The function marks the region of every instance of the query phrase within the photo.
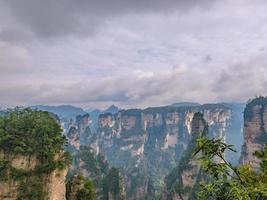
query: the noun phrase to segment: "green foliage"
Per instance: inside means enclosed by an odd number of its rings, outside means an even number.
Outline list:
[[[54,158],[55,154],[63,150],[64,145],[66,142],[66,138],[62,135],[62,131],[60,126],[57,122],[54,117],[47,112],[28,109],[16,109],[11,111],[6,115],[0,117],[0,149],[6,152],[12,153],[14,154],[31,155],[35,154],[43,160],[52,159]]]
[[[96,174],[98,173],[100,169],[98,167],[98,163],[96,157],[96,155],[94,153],[92,148],[85,146],[81,146],[80,150],[78,154],[78,157],[84,162],[85,166],[85,168],[89,171],[94,174]]]
[[[75,199],[80,200],[96,200],[97,198],[96,188],[95,187],[92,181],[90,180],[85,179],[82,175],[78,174],[80,175],[75,175],[70,177],[66,185],[66,199],[69,200]]]
[[[202,183],[200,192],[198,194],[198,200],[203,200],[263,200],[267,199],[267,146],[265,146],[264,150],[260,152],[256,152],[254,155],[262,159],[260,166],[260,170],[256,171],[252,170],[250,166],[241,166],[237,168],[232,166],[231,163],[227,162],[224,158],[224,154],[226,150],[234,151],[231,145],[228,145],[217,139],[200,138],[198,141],[198,146],[195,154],[201,153],[200,162],[208,177],[207,181]]]
[[[96,192],[92,182],[91,181],[87,181],[84,185],[84,187],[78,191],[76,196],[77,198],[77,200],[96,200]]]
[[[56,169],[63,169],[66,165],[70,164],[70,157],[68,153],[63,153],[63,149],[67,139],[62,134],[62,130],[55,117],[49,113],[30,109],[20,109],[16,108],[15,110],[11,110],[3,116],[0,116],[0,151],[7,155],[21,155],[19,156],[37,157],[38,161],[34,169],[25,170],[13,167],[8,159],[0,160],[0,181],[5,181],[9,179],[19,181],[18,188],[18,199],[22,200],[26,199],[31,200],[41,200],[46,198],[46,194],[44,190],[45,183],[44,178],[47,174]],[[54,158],[57,154],[57,159]]]
[[[107,176],[105,177],[104,184],[104,190],[106,194],[107,197],[109,192],[113,194],[113,195],[118,194],[119,190],[119,172],[117,168],[112,167],[109,171]]]
[[[97,197],[105,200],[108,199],[108,195],[110,194],[117,197],[119,196],[122,188],[120,184],[122,183],[121,177],[118,168],[109,168],[108,163],[103,154],[99,153],[98,155],[90,146],[80,146],[80,150],[73,152],[73,156],[74,162],[73,162],[75,169],[70,173],[76,174],[80,171],[86,171],[89,175],[90,179],[94,184],[95,189],[96,187],[96,193]],[[86,190],[84,189],[79,192],[80,197],[84,195]],[[70,183],[73,178],[70,175]],[[77,184],[79,183],[74,183]]]
[[[189,143],[187,148],[183,154],[184,154],[182,158],[180,160],[178,166],[171,171],[165,178],[166,189],[167,189],[169,195],[171,195],[171,193],[175,191],[177,193],[182,194],[190,192],[190,189],[186,187],[184,187],[181,179],[183,172],[192,168],[192,167],[190,164],[190,162],[192,158],[194,150],[196,146],[196,138],[193,138]]]
[[[4,160],[0,160],[0,181],[3,181],[7,179],[8,171],[9,161]]]
[[[76,151],[73,155],[75,170],[78,171],[86,170],[90,176],[90,177],[94,182],[94,184],[97,188],[102,187],[102,178],[107,172],[109,167],[107,162],[104,156],[101,154],[96,155],[95,151],[90,147],[88,146],[81,146],[79,151]],[[83,165],[81,166],[79,165],[82,161]]]
[[[19,186],[18,191],[19,189],[18,198],[16,199],[21,200],[40,200],[45,199],[47,194],[46,193],[43,189],[44,186],[42,178],[37,176],[32,176],[34,177],[30,177],[27,181],[23,181]]]
[[[115,199],[120,200],[125,200],[123,188],[124,186],[122,185],[123,181],[119,171],[117,168],[113,167],[108,171],[108,173],[103,180],[103,200],[108,200],[109,198],[109,194],[111,194],[114,200]]]
[[[235,168],[228,162],[224,159],[224,154],[227,149],[231,151],[236,151],[232,148],[233,146],[232,145],[228,145],[224,143],[223,143],[221,139],[210,139],[203,137],[198,139],[197,140],[198,144],[197,149],[195,154],[199,153],[201,151],[202,154],[200,160],[202,166],[206,171],[211,172],[215,179],[222,178],[220,177],[226,175],[230,176],[231,171],[230,173],[229,169],[230,169],[238,175],[238,174]]]

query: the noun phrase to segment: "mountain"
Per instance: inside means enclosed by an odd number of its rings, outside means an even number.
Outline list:
[[[67,200],[77,200],[75,197],[77,194],[75,187],[78,185],[72,183],[77,179],[77,174],[81,175],[86,179],[92,182],[93,186],[96,190],[96,200],[108,199],[121,200],[125,200],[125,189],[124,180],[119,170],[114,167],[110,167],[107,161],[103,155],[94,151],[91,147],[87,146],[81,146],[76,149],[76,148],[72,151],[72,155],[73,161],[71,170],[69,172],[70,177],[67,186],[67,193],[69,197]]]
[[[193,102],[177,102],[179,103],[174,103],[170,106],[181,107],[187,107],[200,106],[201,104]]]
[[[72,155],[72,166],[69,172],[70,179],[68,184],[68,188],[67,192],[69,196],[66,200],[76,200],[75,196],[78,194],[81,187],[86,184],[83,180],[84,179],[80,180],[78,175],[79,173],[83,177],[92,182],[94,187],[96,190],[96,200],[108,199],[121,200],[125,200],[125,189],[124,180],[122,176],[120,171],[116,168],[110,166],[104,154],[100,153],[98,148],[91,148],[95,145],[90,141],[97,136],[91,132],[90,125],[90,117],[88,113],[84,115],[77,115],[75,122],[72,122],[69,126],[67,135],[69,142],[67,149]],[[91,146],[87,145],[91,143]]]
[[[107,108],[107,109],[102,112],[105,113],[109,113],[114,114],[118,112],[119,110],[119,108],[117,106],[113,105],[111,105],[111,106]]]
[[[244,113],[244,132],[243,130],[244,138],[244,143],[242,151],[242,155],[241,160],[242,164],[250,164],[254,169],[258,169],[260,160],[254,155],[254,151],[262,151],[267,141],[267,97],[259,97],[250,101],[246,106]]]
[[[90,121],[89,114],[79,115],[76,117],[76,121],[70,124],[69,131],[67,135],[69,142],[66,146],[66,138],[62,134],[62,130],[60,126],[59,121],[55,118],[53,113],[44,112],[39,110],[27,108],[8,112],[5,116],[0,117],[0,195],[0,199],[7,200],[25,199],[30,200],[65,200],[92,199],[125,200],[125,190],[124,179],[119,169],[108,165],[106,157],[89,146],[82,143],[90,143],[87,140],[92,134],[89,127]],[[12,131],[9,130],[12,126]]]
[[[195,113],[201,112],[209,127],[209,136],[222,138],[225,142],[231,133],[228,129],[231,127],[233,116],[233,110],[228,106],[221,104],[207,104],[198,106],[196,105],[189,107],[175,106],[155,107],[144,109],[135,109],[119,110],[116,114],[101,112],[95,112],[98,116],[95,130],[91,129],[91,132],[78,131],[80,125],[78,121],[74,125],[73,133],[78,136],[71,137],[70,143],[77,147],[82,143],[85,145],[89,145],[96,151],[106,156],[107,160],[110,165],[120,169],[125,181],[126,193],[129,200],[149,199],[147,195],[151,197],[150,199],[156,199],[162,192],[164,188],[164,177],[168,175],[179,163],[192,138],[192,129],[191,124]],[[88,139],[85,141],[76,142],[83,137]],[[83,123],[89,120],[79,120]],[[240,130],[234,132],[241,134]]]
[[[47,111],[53,113],[57,115],[61,118],[74,118],[78,115],[81,115],[87,113],[81,108],[70,105],[61,105],[57,106],[39,105],[34,105],[36,106],[31,106],[32,109],[42,110],[43,111]]]
[[[199,182],[203,179],[202,170],[198,161],[199,156],[193,156],[194,153],[197,146],[197,138],[204,137],[208,135],[208,125],[204,118],[203,114],[198,112],[194,114],[191,125],[192,133],[192,138],[183,154],[181,159],[178,164],[164,179],[165,183],[165,190],[161,196],[161,200],[176,199],[184,199],[182,200],[196,199]]]
[[[111,105],[111,106],[104,110],[102,110],[96,109],[90,112],[89,112],[91,120],[91,124],[90,126],[92,131],[95,132],[97,131],[98,125],[98,121],[99,115],[107,113],[115,114],[116,113],[120,110],[117,106],[113,105]]]

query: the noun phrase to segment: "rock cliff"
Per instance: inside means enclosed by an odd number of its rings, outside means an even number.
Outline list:
[[[54,116],[49,113],[45,112],[28,109],[18,109],[11,111],[0,118],[0,199],[7,200],[27,199],[28,200],[65,200],[65,178],[69,164],[69,155],[63,150],[66,140],[62,133],[59,123]]]
[[[197,144],[196,140],[200,137],[208,135],[208,124],[204,119],[203,114],[199,113],[195,113],[191,124],[192,138],[183,154],[183,155],[177,167],[173,169],[169,175],[165,179],[165,190],[162,195],[161,200],[181,200],[196,199],[196,191],[199,183],[201,179],[201,172],[200,165],[198,159],[200,155],[194,156],[194,152]]]
[[[192,137],[192,129],[191,124],[195,113],[200,112],[202,113],[210,128],[209,135],[212,137],[219,137],[225,139],[227,130],[229,126],[232,115],[232,110],[226,106],[219,104],[207,104],[207,105],[187,107],[173,107],[175,106],[148,108],[143,110],[137,109],[122,110],[115,114],[107,113],[99,116],[98,127],[96,137],[91,141],[94,147],[105,154],[110,164],[121,169],[125,177],[127,195],[127,199],[142,199],[148,193],[149,183],[153,185],[155,197],[162,190],[164,183],[163,179],[179,162],[183,153]]]
[[[124,178],[124,182],[126,187],[127,199],[132,200],[145,199],[154,199],[161,194],[164,187],[164,178],[180,163],[185,150],[187,149],[192,137],[193,130],[192,123],[195,113],[201,112],[209,127],[208,137],[219,137],[230,143],[238,146],[238,152],[242,142],[241,133],[242,120],[240,116],[242,113],[242,105],[228,104],[221,104],[189,105],[185,105],[177,106],[156,107],[144,109],[135,109],[121,110],[117,112],[103,112],[98,114],[98,121],[96,125],[88,114],[77,116],[75,120],[72,120],[67,123],[66,134],[70,143],[70,151],[75,152],[74,156],[76,160],[76,171],[81,171],[85,177],[94,178],[91,170],[84,164],[88,162],[80,157],[82,151],[81,147],[86,145],[93,149],[95,156],[103,155],[110,166],[118,167]],[[226,155],[232,161],[237,162],[239,155]],[[90,130],[91,125],[94,124],[94,128]],[[102,174],[102,177],[107,176]]]
[[[247,104],[244,113],[244,142],[242,154],[241,161],[244,164],[250,164],[254,169],[258,169],[260,160],[255,156],[253,155],[255,151],[259,151],[263,149],[264,146],[267,141],[267,98],[265,97],[260,97],[255,99],[254,99]]]
[[[20,199],[27,198],[27,195],[31,195],[34,197],[40,197],[41,199],[54,200],[65,200],[65,177],[67,173],[67,168],[57,169],[44,173],[39,172],[39,168],[41,164],[40,160],[35,156],[27,156],[10,154],[6,152],[1,151],[0,154],[1,175],[0,182],[0,199],[7,200],[15,200]]]

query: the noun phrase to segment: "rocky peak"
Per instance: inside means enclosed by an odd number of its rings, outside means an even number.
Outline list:
[[[91,123],[91,119],[89,114],[83,114],[85,115],[80,115],[76,116],[76,120],[71,119],[68,121],[67,134],[66,134],[69,141],[70,146],[74,147],[72,148],[79,149],[80,147],[80,145],[87,145],[91,142],[89,141],[92,136],[91,128],[90,127]]]
[[[244,142],[242,154],[241,161],[244,164],[250,164],[256,170],[259,166],[259,159],[258,159],[253,155],[255,151],[261,151],[267,141],[267,97],[258,97],[258,98],[251,100],[246,106],[244,113]]]
[[[198,162],[198,156],[193,156],[196,146],[196,139],[205,135],[208,135],[208,124],[205,120],[203,114],[199,112],[195,113],[191,123],[192,137],[177,167],[174,168],[165,179],[166,188],[162,195],[162,199],[165,200],[169,199],[176,200],[182,200],[195,199],[195,186],[199,183],[200,179],[200,166]]]
[[[98,127],[101,128],[110,128],[114,126],[114,118],[112,114],[113,113],[103,113],[105,114],[100,114],[98,120]]]
[[[162,189],[162,185],[158,184],[163,182],[163,178],[176,166],[188,145],[195,131],[201,132],[205,127],[206,122],[210,127],[209,135],[213,137],[219,137],[226,138],[226,133],[232,114],[231,109],[225,106],[218,104],[211,104],[209,105],[186,107],[179,106],[179,107],[172,106],[148,108],[143,110],[139,109],[120,110],[117,114],[108,113],[100,115],[98,121],[98,126],[96,137],[92,146],[97,152],[97,148],[106,155],[109,162],[114,166],[119,167],[124,170],[124,176],[126,181],[127,199],[143,199],[148,189],[148,185],[154,184],[155,193]],[[201,112],[201,119],[205,119],[205,123],[199,119],[195,113]],[[198,123],[192,125],[192,121],[197,121]],[[141,176],[146,178],[140,180]],[[153,174],[155,170],[156,174]]]

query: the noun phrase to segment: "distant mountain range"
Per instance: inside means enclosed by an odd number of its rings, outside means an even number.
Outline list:
[[[70,105],[49,106],[47,106],[49,105],[34,105],[36,106],[31,106],[32,109],[36,109],[50,112],[55,114],[61,119],[65,118],[66,119],[71,119],[69,118],[76,119],[76,116],[81,115],[85,115],[83,114],[89,113],[92,121],[91,128],[92,130],[96,130],[98,121],[98,118],[100,114],[107,113],[115,114],[116,113],[120,110],[117,106],[113,105],[104,110],[96,109],[92,110],[86,109],[88,110],[85,110],[79,107],[77,107]]]
[[[201,106],[201,104],[194,102],[177,102],[179,103],[174,103],[170,106],[181,107],[188,107],[197,106]]]
[[[81,108],[70,105],[61,105],[57,106],[39,105],[34,105],[36,106],[31,106],[32,109],[36,109],[46,111],[51,112],[55,114],[61,118],[74,118],[78,115],[82,115],[87,113]]]

